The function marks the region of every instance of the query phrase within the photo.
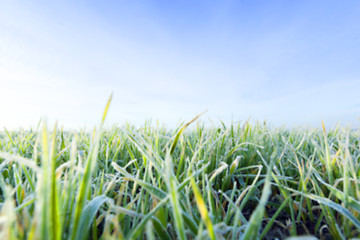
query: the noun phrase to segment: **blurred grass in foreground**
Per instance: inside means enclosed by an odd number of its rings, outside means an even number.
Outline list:
[[[55,127],[50,132],[44,122],[41,131],[4,131],[0,133],[0,200],[1,204],[0,221],[0,239],[202,239],[281,239],[303,235],[312,236],[305,239],[346,239],[360,237],[360,131],[339,128],[328,131],[324,129],[271,129],[265,124],[251,124],[247,122],[214,128],[208,128],[196,121],[192,130],[184,129],[190,124],[184,124],[172,131],[158,125],[154,127],[146,123],[141,129],[129,125],[102,130],[110,99],[99,127],[92,132],[67,132]]]

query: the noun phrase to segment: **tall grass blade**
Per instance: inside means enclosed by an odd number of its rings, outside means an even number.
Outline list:
[[[104,122],[106,117],[107,112],[111,103],[112,95],[111,95],[106,105],[102,119],[98,129],[95,134],[94,140],[91,145],[88,157],[86,161],[85,171],[84,171],[78,192],[74,216],[72,224],[71,235],[73,240],[79,235],[81,230],[78,226],[82,216],[82,213],[85,201],[87,200],[87,196],[90,189],[91,182],[91,178],[94,170],[98,154],[99,148],[100,139]]]
[[[213,225],[210,218],[206,205],[202,197],[199,189],[193,178],[191,178],[191,185],[193,189],[194,194],[198,209],[199,209],[201,217],[205,224],[209,237],[211,240],[215,240],[216,238]]]
[[[245,232],[243,236],[242,237],[243,240],[252,239],[257,239],[260,237],[258,236],[262,220],[263,220],[265,208],[266,204],[271,193],[271,176],[272,168],[274,164],[275,160],[274,153],[271,158],[271,161],[269,166],[268,167],[264,185],[262,192],[261,198],[259,203],[255,210],[252,214],[245,230]]]

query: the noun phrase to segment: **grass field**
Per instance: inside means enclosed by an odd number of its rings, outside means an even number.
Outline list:
[[[100,124],[93,132],[67,132],[52,126],[50,131],[44,122],[39,130],[1,131],[0,136],[0,180],[1,192],[0,239],[257,239],[282,239],[293,236],[308,235],[308,239],[347,239],[360,237],[360,131],[341,128],[331,129],[296,129],[270,128],[264,123],[250,124],[246,122],[209,128],[196,121],[192,122],[191,129],[186,129],[188,124],[181,125],[178,129],[172,130],[146,123],[138,129],[130,125],[108,129],[102,129],[109,103]]]

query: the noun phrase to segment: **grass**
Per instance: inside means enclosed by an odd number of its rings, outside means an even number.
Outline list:
[[[360,131],[341,128],[326,130],[325,126],[319,129],[295,129],[271,128],[264,123],[251,124],[247,122],[208,128],[194,119],[174,130],[147,124],[140,128],[129,125],[104,130],[103,126],[111,99],[107,104],[99,126],[91,132],[68,132],[55,127],[50,132],[44,121],[40,130],[0,131],[0,239],[228,239],[284,239],[307,235],[299,239],[347,239],[360,237]],[[191,123],[193,128],[186,129]]]

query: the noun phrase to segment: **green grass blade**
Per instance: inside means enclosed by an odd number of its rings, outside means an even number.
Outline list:
[[[177,233],[177,237],[182,240],[186,239],[185,231],[184,222],[181,212],[181,208],[179,200],[179,196],[177,188],[177,184],[173,171],[173,167],[172,160],[170,154],[171,153],[168,153],[165,160],[166,170],[166,179],[169,197],[170,197],[170,202],[172,209],[173,216],[175,221],[175,228]]]
[[[205,224],[209,237],[211,240],[215,240],[216,238],[213,225],[210,218],[206,205],[201,195],[200,191],[193,178],[191,178],[191,185],[193,189],[194,194],[198,209],[199,209],[201,217]]]
[[[100,139],[105,118],[111,102],[112,96],[111,95],[106,105],[100,126],[99,127],[95,134],[94,140],[90,148],[89,154],[86,163],[85,169],[80,185],[79,190],[76,201],[76,205],[73,222],[72,223],[71,235],[71,239],[76,240],[77,232],[80,231],[78,227],[85,202],[87,198],[88,193],[90,189],[91,182],[91,178],[94,170],[98,154],[99,148]]]
[[[306,194],[302,192],[286,187],[285,188],[292,192],[302,195],[315,201],[319,203],[327,206],[337,211],[347,218],[359,229],[360,229],[360,222],[350,211],[339,204],[336,203],[327,198],[321,197],[317,195],[313,194]]]
[[[178,141],[179,141],[179,139],[184,130],[192,123],[197,120],[200,116],[206,113],[208,111],[204,111],[204,112],[198,115],[190,121],[188,122],[182,127],[180,129],[175,136],[175,137],[171,145],[170,149],[170,153],[171,155],[174,151]]]
[[[81,218],[79,224],[78,230],[76,234],[76,239],[87,239],[90,232],[90,227],[94,218],[102,205],[106,202],[108,201],[112,201],[113,200],[109,198],[104,195],[101,195],[94,198],[86,204],[81,215]]]
[[[245,232],[243,236],[242,237],[243,240],[252,239],[258,239],[259,237],[258,235],[263,218],[266,204],[271,193],[271,174],[273,165],[275,161],[275,156],[274,158],[272,155],[270,164],[267,170],[264,187],[263,188],[261,198],[259,203],[255,210],[252,214],[245,230]]]

